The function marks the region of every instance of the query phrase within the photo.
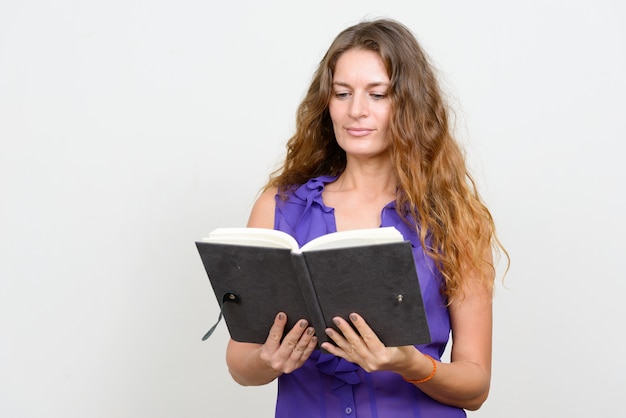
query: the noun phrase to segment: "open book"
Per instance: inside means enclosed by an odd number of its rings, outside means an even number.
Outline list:
[[[300,319],[307,319],[315,329],[319,344],[329,340],[323,330],[334,326],[332,319],[338,315],[347,320],[350,313],[356,312],[362,315],[386,346],[423,344],[431,342],[410,243],[393,227],[336,232],[318,237],[300,248],[294,238],[281,231],[256,228],[218,228],[196,244],[232,339],[242,342],[264,343],[277,313],[281,311],[287,314],[289,330]]]

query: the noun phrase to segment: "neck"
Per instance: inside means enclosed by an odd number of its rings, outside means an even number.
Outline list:
[[[349,160],[345,169],[341,174],[335,183],[338,189],[343,190],[352,190],[362,192],[368,194],[380,194],[382,193],[395,196],[397,184],[397,181],[390,162],[382,164],[379,163],[351,164]]]

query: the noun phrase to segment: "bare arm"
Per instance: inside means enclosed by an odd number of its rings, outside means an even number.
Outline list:
[[[450,309],[452,331],[451,363],[438,363],[436,375],[427,382],[417,385],[421,390],[433,398],[441,402],[471,410],[477,410],[487,398],[490,386],[491,372],[492,340],[492,294],[475,285],[474,288],[466,288],[465,298],[453,303]],[[413,366],[401,371],[404,376],[411,378],[419,378],[424,377],[424,370],[417,370],[418,361],[416,359]]]
[[[287,318],[284,313],[278,313],[272,326],[265,344],[240,343],[230,339],[227,349],[226,360],[229,371],[234,380],[242,385],[261,385],[269,383],[284,373],[288,373],[300,367],[310,355],[316,346],[317,341],[312,327],[308,327],[307,321],[303,320],[297,322],[293,329],[289,330],[281,342],[285,329]],[[253,227],[273,229],[274,221],[275,202],[274,197],[277,190],[270,190],[263,193],[256,202],[252,210],[248,223],[248,227]]]
[[[275,206],[276,207],[275,201],[276,189],[273,188],[262,193],[256,201],[252,209],[249,217],[247,227],[259,228],[274,229]]]

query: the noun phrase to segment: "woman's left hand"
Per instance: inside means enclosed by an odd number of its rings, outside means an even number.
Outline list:
[[[392,347],[386,347],[362,317],[355,313],[351,313],[350,319],[356,330],[345,320],[339,317],[334,318],[333,321],[341,333],[331,328],[326,329],[326,334],[334,341],[335,345],[329,342],[323,343],[321,347],[330,353],[356,364],[369,372],[384,370],[390,370],[395,371],[411,360],[409,359],[416,354],[417,350],[414,346]]]

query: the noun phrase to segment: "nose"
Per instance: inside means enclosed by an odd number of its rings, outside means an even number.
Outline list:
[[[354,118],[357,119],[368,115],[369,109],[367,98],[362,94],[358,94],[354,93],[352,97],[349,110],[349,115]]]

